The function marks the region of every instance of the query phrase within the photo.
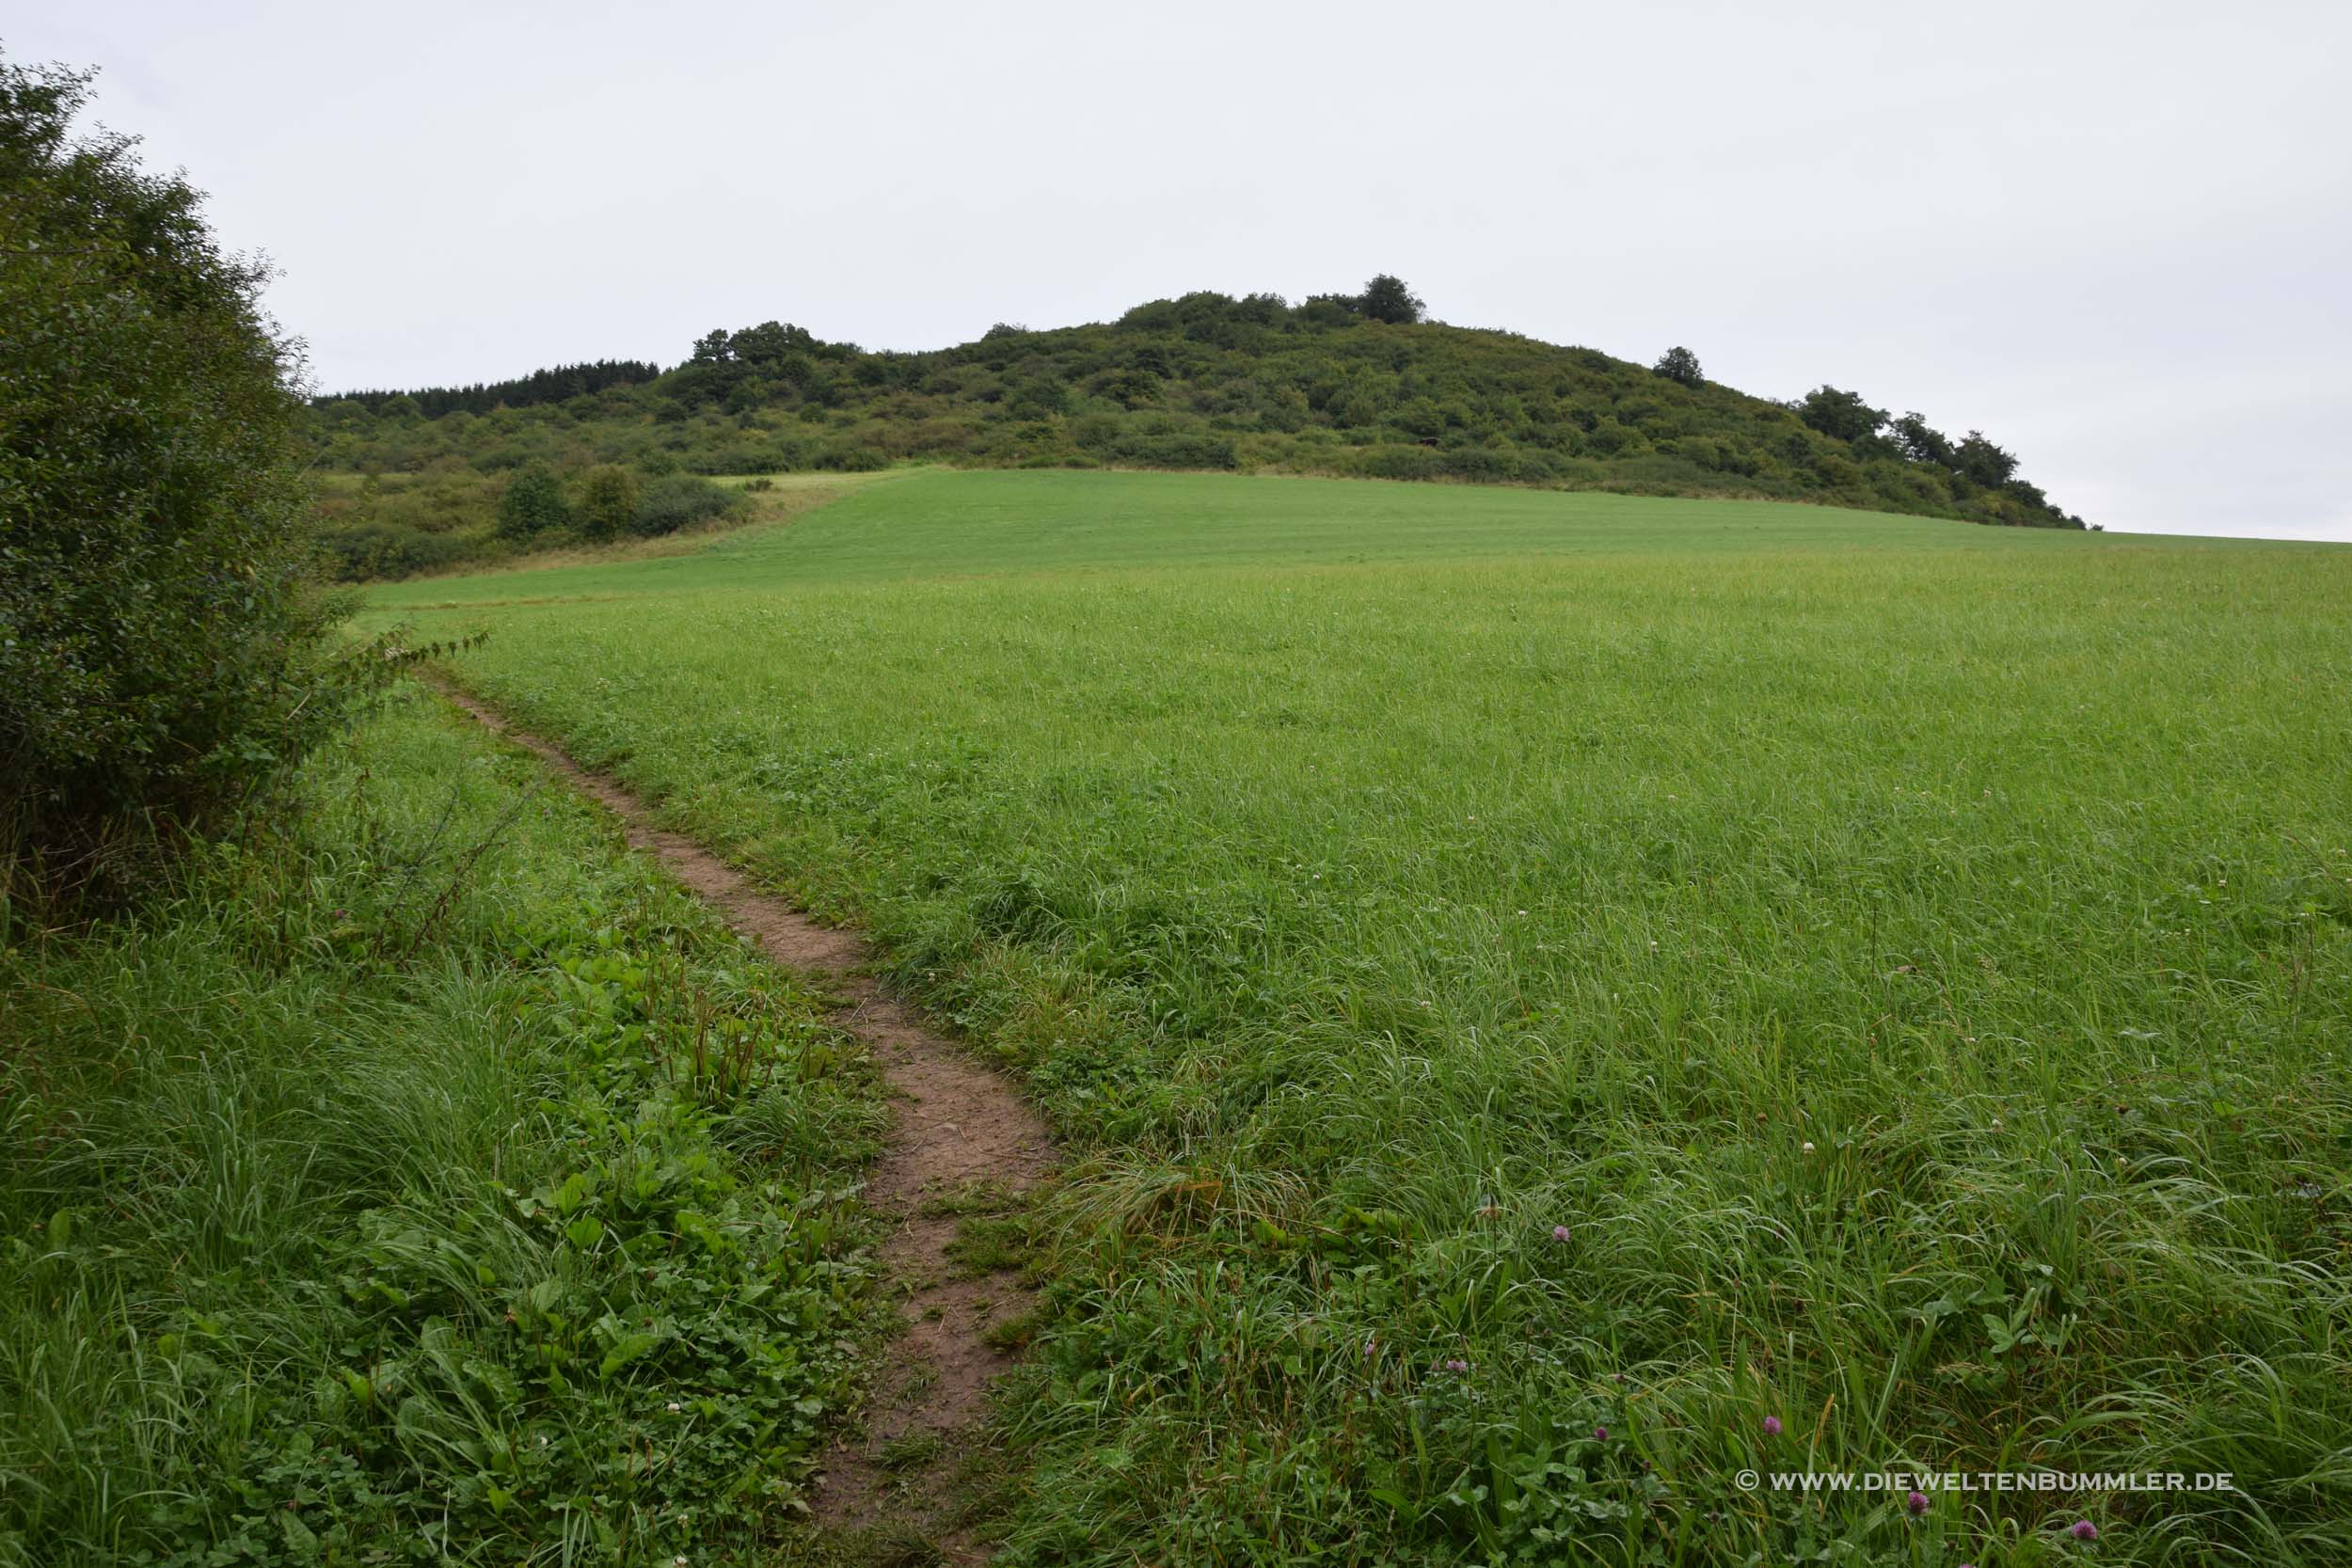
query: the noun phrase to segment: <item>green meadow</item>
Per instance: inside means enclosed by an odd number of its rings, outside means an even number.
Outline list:
[[[1052,1306],[1000,1421],[1026,1479],[1001,1527],[1017,1562],[2344,1562],[2352,1536],[2352,549],[2014,530],[1788,505],[1282,478],[914,471],[690,556],[387,586],[372,617],[434,638],[486,630],[456,676],[818,911],[873,928],[900,984],[1015,1071],[1057,1122],[1073,1164],[1029,1222]],[[1748,1491],[1741,1471],[2228,1471],[2231,1491],[1952,1493]]]

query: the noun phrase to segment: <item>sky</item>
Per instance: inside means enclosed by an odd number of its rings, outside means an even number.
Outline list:
[[[1304,297],[1398,273],[1445,319],[1647,361],[1687,343],[1714,381],[1784,399],[1826,382],[2009,446],[2057,503],[2111,530],[2352,539],[2352,6],[2334,4],[1628,5],[1092,4],[405,3],[395,7],[78,0],[0,23],[9,58],[99,67],[91,120],[144,137],[151,164],[187,170],[226,245],[273,258],[272,309],[307,344],[321,388],[466,383],[606,356],[676,362],[701,332],[777,318],[872,348],[924,349],[969,341],[998,321],[1045,327],[1114,318],[1136,303],[1201,289]]]

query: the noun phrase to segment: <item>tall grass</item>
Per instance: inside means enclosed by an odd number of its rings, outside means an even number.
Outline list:
[[[421,702],[389,714],[310,774],[307,816],[262,844],[217,848],[138,922],[91,935],[21,941],[0,959],[0,1563],[645,1562],[759,1541],[787,1521],[826,1412],[846,1403],[862,1274],[835,1198],[878,1126],[870,1086],[803,993],[755,961],[706,913],[621,850],[584,808]],[[687,1047],[712,1028],[735,1042],[732,1072],[691,1072]]]
[[[975,475],[914,477],[712,556],[582,576],[505,607],[516,578],[450,584],[433,628],[496,627],[463,673],[504,705],[668,801],[675,820],[884,934],[902,979],[1016,1064],[1092,1160],[1070,1184],[1057,1322],[1009,1418],[1036,1468],[1012,1534],[1020,1561],[2042,1561],[2073,1558],[2089,1519],[2102,1561],[2326,1563],[2352,1559],[2352,759],[2351,551],[2022,533],[1796,509],[1255,481]],[[1885,1496],[1746,1493],[1740,1470],[2228,1470],[2231,1493],[1939,1494],[1916,1519]]]

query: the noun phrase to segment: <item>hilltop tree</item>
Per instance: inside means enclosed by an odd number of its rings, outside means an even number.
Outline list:
[[[728,344],[732,358],[763,371],[772,372],[797,356],[803,356],[823,347],[810,331],[798,325],[771,320],[733,334]]]
[[[1370,278],[1357,303],[1359,312],[1372,321],[1409,325],[1422,320],[1426,302],[1412,293],[1403,280],[1391,275],[1382,274]]]
[[[1677,345],[1669,349],[1652,367],[1654,373],[1690,388],[1698,388],[1704,379],[1698,356],[1686,347]]]
[[[1890,422],[1894,439],[1907,460],[1916,463],[1949,467],[1953,457],[1953,446],[1944,434],[1928,425],[1920,413],[1912,410]]]
[[[2019,465],[2014,454],[1997,446],[1978,431],[1972,429],[1952,453],[1951,466],[1974,483],[1989,488],[1998,487],[2011,479]]]
[[[1886,410],[1870,407],[1859,394],[1824,385],[1809,392],[1794,405],[1801,421],[1815,430],[1850,443],[1876,435],[1889,421]]]

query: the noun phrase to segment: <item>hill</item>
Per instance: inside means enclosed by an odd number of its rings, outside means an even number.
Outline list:
[[[638,511],[608,506],[589,524],[588,471],[612,465],[639,488],[651,478],[870,470],[916,460],[967,467],[1226,470],[1501,483],[1649,495],[1771,499],[2012,526],[2083,528],[2018,474],[2015,457],[1975,431],[1955,442],[1915,413],[1894,419],[1855,392],[1824,387],[1785,404],[1705,380],[1696,357],[1677,348],[1650,369],[1587,349],[1428,321],[1400,282],[1382,277],[1358,296],[1318,296],[1295,307],[1276,296],[1200,293],[1139,306],[1112,323],[1038,331],[1000,325],[974,342],[928,353],[870,352],[776,322],[706,334],[673,370],[609,360],[488,386],[321,398],[310,412],[330,545],[349,576],[397,576],[548,542],[675,528],[688,506]],[[543,503],[501,507],[516,483]]]

